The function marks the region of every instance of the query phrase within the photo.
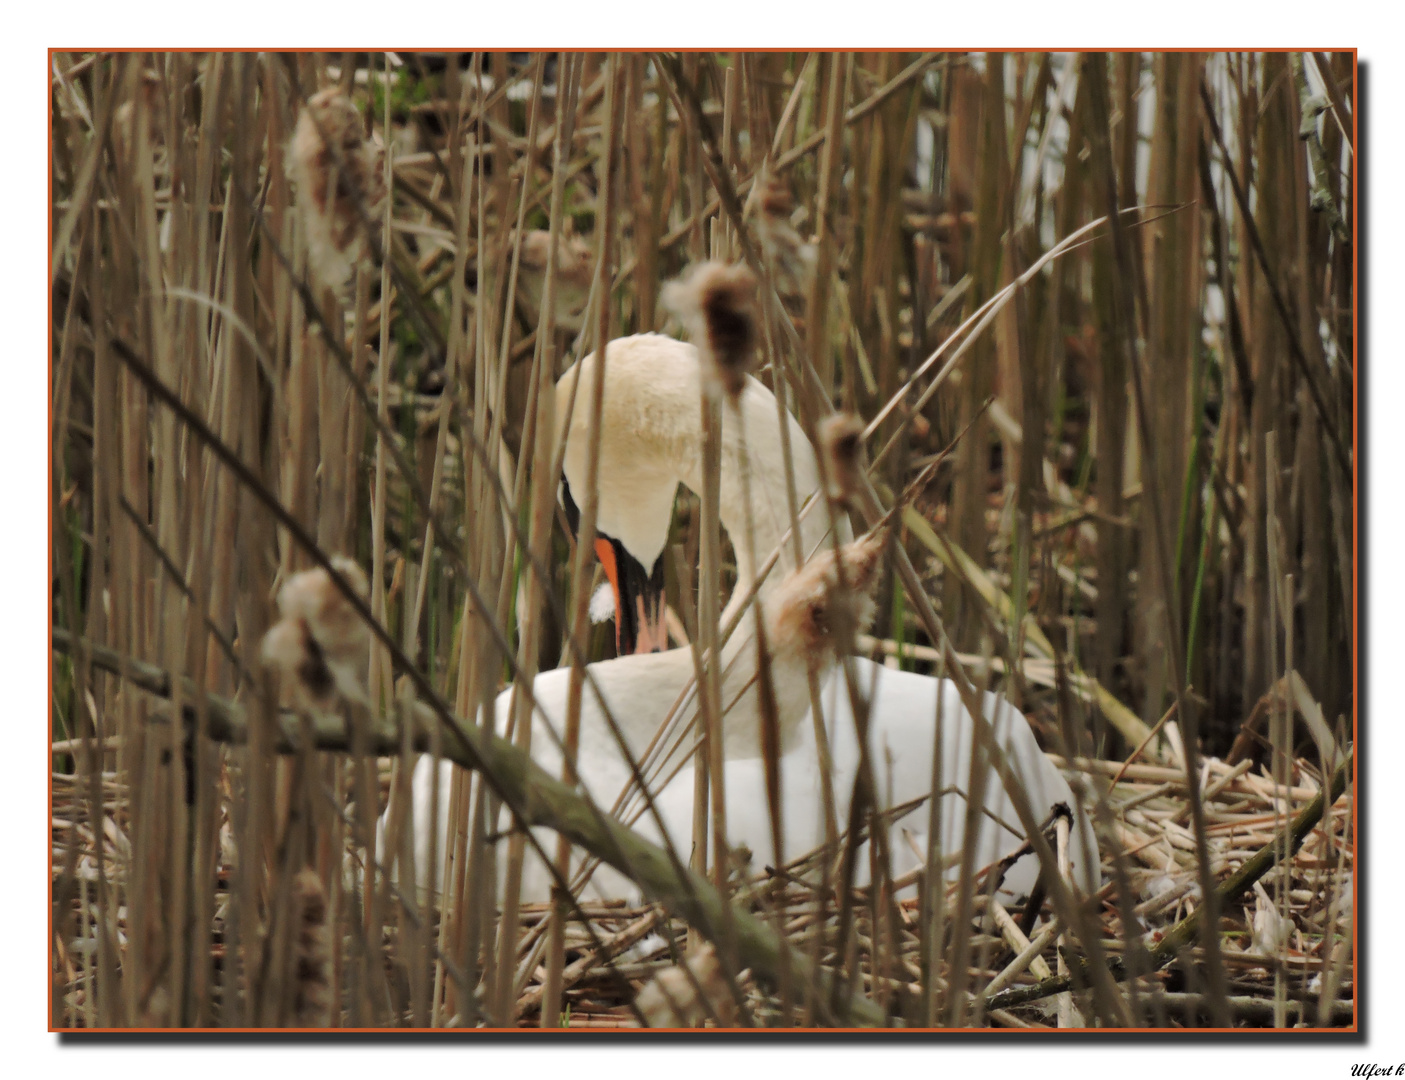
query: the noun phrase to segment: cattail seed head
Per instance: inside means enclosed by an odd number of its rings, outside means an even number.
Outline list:
[[[382,150],[365,139],[361,115],[349,99],[336,88],[329,88],[311,96],[301,113],[288,149],[288,175],[297,188],[297,212],[307,238],[308,266],[315,279],[326,288],[342,289],[356,264],[368,256],[364,220],[376,221],[385,196]]]
[[[800,331],[803,327],[803,314],[815,273],[816,261],[816,247],[803,239],[793,223],[795,201],[788,183],[776,173],[768,173],[759,186],[756,199],[749,204],[749,220],[759,242],[762,257],[781,301]]]
[[[726,265],[708,261],[695,267],[682,279],[667,284],[662,293],[663,304],[678,316],[697,345],[703,360],[704,369],[718,379],[729,397],[734,399],[740,394],[751,366],[757,341],[757,280],[749,268],[742,264]]]
[[[329,936],[326,924],[327,901],[321,880],[314,870],[305,867],[293,880],[293,906],[297,918],[295,947],[293,1024],[298,1027],[325,1027],[329,1022],[331,988],[328,976]]]
[[[279,591],[278,604],[282,618],[266,633],[262,646],[263,659],[290,685],[301,704],[324,710],[333,704],[337,693],[351,702],[365,698],[362,670],[367,660],[369,635],[365,624],[324,568],[319,567],[292,575]],[[343,556],[332,556],[331,565],[363,598],[368,594],[368,581],[358,565]]]
[[[876,609],[870,594],[876,583],[887,531],[879,528],[838,549],[822,551],[789,576],[773,591],[766,604],[770,641],[778,655],[815,655],[834,650],[839,643],[869,627]]]
[[[819,423],[818,433],[828,496],[836,504],[846,506],[862,482],[863,422],[850,413],[835,413]]]
[[[794,209],[794,197],[788,184],[776,173],[768,173],[761,187],[759,202],[760,213],[769,218],[784,218],[788,220]]]
[[[280,613],[286,618],[301,618],[305,620],[317,642],[331,660],[347,660],[367,649],[368,634],[362,619],[345,596],[333,583],[325,568],[316,568],[292,575],[280,591],[278,598]],[[365,574],[355,562],[340,554],[330,558],[331,567],[363,598],[368,595],[369,587]]]

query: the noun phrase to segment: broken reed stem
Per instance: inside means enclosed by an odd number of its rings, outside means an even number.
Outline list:
[[[601,239],[594,285],[598,298],[596,328],[597,376],[592,384],[589,411],[586,490],[582,495],[581,516],[572,571],[571,623],[567,631],[577,643],[568,690],[562,781],[574,785],[587,640],[590,571],[589,554],[593,548],[599,504],[599,465],[607,349],[610,332],[610,303],[603,282],[611,272],[613,257],[614,172],[619,133],[618,57],[612,55],[607,62],[606,110],[607,118],[606,178],[601,219]],[[564,898],[556,897],[553,904],[540,1023],[544,1029],[558,1026],[565,957],[564,937],[568,906]],[[565,185],[560,180],[565,158],[564,120],[559,118],[554,153],[556,165],[549,218],[551,243],[539,336],[549,342],[554,335],[554,281]],[[564,880],[570,877],[570,846],[562,837],[557,848],[558,870]]]

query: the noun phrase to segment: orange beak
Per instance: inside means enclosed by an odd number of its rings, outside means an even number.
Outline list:
[[[619,579],[619,571],[613,546],[607,539],[597,537],[594,542],[594,549],[612,589],[615,602],[615,621],[617,653],[620,649],[623,618],[623,610]]]
[[[665,651],[668,647],[666,626],[663,617],[662,579],[660,575],[655,586],[638,589],[643,583],[640,568],[631,561],[632,573],[623,574],[613,542],[602,537],[596,537],[594,548],[614,594],[617,656]]]

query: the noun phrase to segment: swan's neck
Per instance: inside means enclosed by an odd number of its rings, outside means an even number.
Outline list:
[[[819,487],[818,471],[811,445],[797,422],[788,413],[784,415],[792,466],[788,477],[776,400],[755,381],[750,380],[737,402],[723,402],[719,519],[734,547],[738,573],[737,584],[721,618],[724,625],[743,602],[755,579],[757,570],[778,549],[779,560],[758,591],[762,597],[796,567],[794,538],[790,536],[792,503],[799,510]],[[827,509],[818,503],[800,517],[800,545],[803,561],[819,547],[829,529]],[[681,481],[694,491],[702,491],[702,446],[678,464]]]
[[[827,507],[819,500],[804,513],[805,503],[819,488],[818,468],[811,445],[796,420],[784,413],[792,467],[787,473],[777,400],[754,380],[749,380],[738,402],[723,402],[719,521],[733,544],[738,580],[718,621],[725,628],[745,602],[760,568],[778,551],[776,564],[756,591],[763,610],[768,596],[796,567],[791,505],[800,512],[800,549],[802,562],[827,543],[830,523]],[[722,653],[726,675],[723,692],[725,744],[728,757],[758,755],[761,708],[754,612],[748,611]],[[804,656],[772,647],[771,677],[782,742],[787,742],[809,710],[808,670]],[[702,491],[702,446],[678,464],[681,482],[696,492]],[[821,677],[827,673],[832,657],[819,664]],[[842,541],[850,539],[847,523],[841,522]]]

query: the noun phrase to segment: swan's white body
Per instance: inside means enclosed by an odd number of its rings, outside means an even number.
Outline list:
[[[598,529],[622,542],[648,568],[663,550],[678,483],[701,490],[700,379],[696,349],[659,335],[639,335],[609,343],[600,457]],[[941,695],[942,756],[940,778],[943,853],[958,852],[963,831],[974,726],[952,683],[854,660],[862,694],[872,693],[870,741],[880,808],[902,804],[932,791],[932,757]],[[750,378],[737,406],[724,408],[720,518],[736,548],[739,580],[724,623],[754,578],[751,554],[743,538],[749,520],[757,561],[780,547],[782,558],[758,593],[763,599],[794,567],[789,540],[781,543],[790,521],[776,400],[758,381]],[[729,843],[751,849],[755,865],[774,862],[759,746],[752,619],[749,613],[724,650],[723,701],[735,703],[724,720]],[[785,858],[807,853],[824,841],[819,767],[804,660],[781,649],[773,666],[784,753],[781,767]],[[589,669],[637,761],[695,673],[691,651],[680,649],[597,662]],[[1024,716],[988,693],[984,711],[1040,819],[1059,801],[1076,811],[1071,854],[1077,883],[1087,892],[1096,887],[1099,865],[1092,830],[1065,780],[1039,748]],[[589,685],[583,693],[577,774],[598,805],[609,811],[632,777]],[[839,818],[845,818],[859,761],[856,731],[841,668],[830,657],[820,676]],[[532,757],[550,773],[560,775],[561,755],[550,730],[564,731],[569,670],[541,673],[534,682]],[[431,835],[437,836],[442,867],[452,764],[440,763],[440,822],[431,827],[432,760],[423,757],[412,780],[417,869],[423,886]],[[1024,837],[1000,779],[989,773],[973,865],[982,866],[1011,851]],[[557,386],[563,411],[579,373],[584,372],[567,436],[565,474],[574,491],[583,492],[593,355],[568,371]],[[688,764],[655,797],[673,846],[687,859],[692,835],[693,769]],[[895,875],[920,865],[912,846],[925,854],[929,812],[925,802],[892,826],[890,847]],[[820,485],[813,450],[796,422],[787,415],[798,506]],[[523,900],[545,900],[551,877],[530,851],[523,875]],[[592,878],[592,889],[607,897],[634,896],[637,887],[606,866]],[[822,507],[801,521],[802,547],[807,556],[823,542],[829,525]],[[1006,891],[1027,892],[1038,873],[1037,861],[1029,855],[1006,878]],[[510,687],[496,701],[496,726],[503,735],[512,712]],[[646,814],[635,825],[641,834],[660,841],[657,823]],[[749,469],[751,510],[748,515],[740,473]],[[554,833],[539,829],[545,851],[555,852]]]
[[[937,790],[941,792],[938,856],[948,863],[962,848],[975,728],[953,682],[891,669],[856,656],[852,672],[863,695],[870,698],[870,748],[879,811],[899,806],[932,791],[933,761],[941,696],[941,760]],[[1073,879],[1084,892],[1096,890],[1099,878],[1096,843],[1086,814],[1081,813],[1068,784],[1039,747],[1026,718],[1005,700],[986,692],[982,708],[1033,810],[1041,820],[1056,803],[1063,802],[1077,815],[1070,843]],[[824,841],[822,784],[813,728],[808,717],[795,742],[781,758],[784,861],[817,849]],[[753,871],[775,863],[761,758],[729,759],[726,768],[727,825],[731,845],[751,849]],[[857,732],[842,668],[833,667],[820,694],[832,759],[836,812],[843,828],[860,762]],[[1025,837],[1009,795],[994,772],[987,770],[972,866],[978,870],[1015,850]],[[889,849],[894,879],[925,864],[930,822],[930,807],[924,801],[891,825]],[[681,776],[656,800],[673,837],[691,836],[692,785],[690,774]],[[1031,854],[1019,860],[1004,878],[1001,896],[1027,895],[1039,874],[1037,858]],[[870,865],[864,847],[857,865],[857,882],[867,883]],[[947,876],[955,876],[959,868],[952,864]]]

